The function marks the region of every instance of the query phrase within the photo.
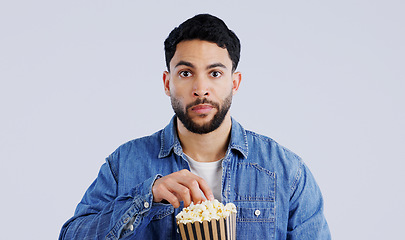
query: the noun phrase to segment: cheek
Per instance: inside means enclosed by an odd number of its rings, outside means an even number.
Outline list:
[[[170,90],[171,94],[177,95],[181,95],[182,93],[183,90],[184,92],[185,87],[178,83],[175,84],[174,81],[171,81],[170,84]]]
[[[182,100],[187,99],[191,96],[191,91],[189,87],[185,85],[175,85],[177,86],[172,86],[170,89],[170,95]]]
[[[180,96],[182,95],[177,95],[179,94],[175,91],[171,90],[171,94],[170,97],[172,102],[176,102],[177,105],[184,105],[184,97]]]
[[[170,91],[170,95],[171,97],[179,100],[183,98],[182,97],[181,93],[179,93],[179,91],[173,88],[171,88]]]
[[[217,94],[223,99],[227,97],[231,92],[233,95],[233,86],[234,85],[226,83],[228,84],[225,84],[221,87],[217,89]]]

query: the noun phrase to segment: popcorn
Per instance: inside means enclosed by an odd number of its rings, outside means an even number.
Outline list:
[[[195,240],[193,239],[202,240],[210,239],[217,240],[236,240],[236,206],[232,203],[225,204],[225,206],[217,200],[212,201],[208,200],[194,206],[193,202],[189,207],[183,209],[176,217],[177,223],[182,240]]]
[[[193,223],[197,221],[201,223],[206,220],[209,221],[212,219],[219,220],[220,218],[224,218],[228,217],[232,213],[236,213],[236,207],[233,203],[229,203],[224,205],[216,199],[212,201],[208,200],[203,202],[199,204],[194,205],[193,203],[188,207],[183,209],[176,217],[177,222],[186,224],[189,223]]]

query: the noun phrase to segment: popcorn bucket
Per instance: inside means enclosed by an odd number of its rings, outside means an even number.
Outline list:
[[[200,222],[197,221],[193,223],[178,223],[179,228],[182,240],[236,240],[236,213],[231,213],[227,218],[221,218],[217,220],[213,219]]]

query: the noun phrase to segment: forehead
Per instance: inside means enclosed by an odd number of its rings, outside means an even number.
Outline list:
[[[216,43],[200,40],[186,40],[188,41],[183,41],[177,44],[175,53],[170,63],[171,68],[181,61],[189,62],[196,66],[204,67],[216,63],[220,63],[226,66],[230,69],[232,68],[232,62],[229,56],[227,49],[219,47]]]

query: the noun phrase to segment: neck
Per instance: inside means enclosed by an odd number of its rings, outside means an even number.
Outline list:
[[[217,161],[221,159],[225,156],[228,146],[230,138],[231,126],[231,118],[228,112],[222,124],[215,130],[209,133],[205,134],[199,134],[193,133],[186,129],[179,119],[177,119],[177,129],[183,152],[196,161],[201,162],[210,162]]]

